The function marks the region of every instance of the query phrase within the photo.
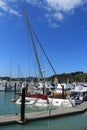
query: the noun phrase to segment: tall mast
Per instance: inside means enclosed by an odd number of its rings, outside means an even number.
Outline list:
[[[20,65],[18,63],[18,80],[20,83]]]
[[[12,62],[11,60],[10,67],[10,85],[11,87],[11,83],[12,73]]]
[[[39,71],[43,82],[43,76],[41,68],[39,59],[36,49],[33,37],[30,25],[28,16],[26,10],[25,9],[23,10],[26,21],[28,29],[30,35],[31,41],[34,51],[37,62]],[[44,92],[43,91],[43,93],[44,93]]]

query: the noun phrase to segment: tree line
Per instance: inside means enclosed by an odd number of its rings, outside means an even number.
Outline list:
[[[68,83],[77,82],[87,82],[87,73],[85,73],[81,71],[77,71],[77,72],[68,73],[64,73],[57,75],[57,76],[59,80],[59,82],[66,82],[64,83],[70,82]],[[49,79],[53,81],[55,77],[55,75],[54,75],[49,78]]]
[[[49,77],[45,77],[44,80],[49,81],[53,81],[53,83],[56,77],[57,77],[59,82],[63,83],[62,82],[68,83],[67,82],[71,83],[74,82],[87,82],[87,73],[85,73],[81,71],[76,71],[78,72],[65,73],[54,75],[53,75]],[[36,77],[27,77],[26,80],[28,81],[35,80],[33,81],[38,81],[38,78]],[[20,81],[18,80],[22,81],[25,81],[25,78],[23,77],[19,78],[21,79],[17,78],[11,78],[12,81]],[[10,81],[10,77],[0,77],[0,79]]]

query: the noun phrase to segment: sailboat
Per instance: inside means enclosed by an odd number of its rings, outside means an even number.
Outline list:
[[[16,92],[14,91],[19,92],[21,90],[20,85],[21,84],[17,81],[12,81],[12,63],[11,61],[10,70],[10,81],[7,81],[5,84],[5,92]]]
[[[51,104],[51,105],[58,106],[66,106],[64,105],[71,107],[75,105],[75,102],[73,101],[71,101],[67,99],[56,99],[48,97],[45,93],[45,84],[42,71],[41,68],[40,62],[37,52],[34,41],[33,36],[34,35],[38,42],[40,47],[41,47],[42,50],[44,54],[47,59],[47,60],[51,67],[56,77],[58,78],[58,77],[55,70],[52,65],[43,48],[38,38],[35,33],[31,27],[30,23],[29,22],[27,13],[25,9],[24,10],[24,14],[26,21],[28,29],[30,35],[31,41],[34,51],[36,59],[38,65],[38,69],[40,73],[43,85],[43,95],[42,93],[40,94],[35,93],[37,94],[28,94],[27,92],[25,100],[26,102],[27,100],[26,104],[34,105],[42,107],[40,106],[47,106]],[[15,103],[20,104],[21,98]],[[63,93],[63,86],[62,88],[62,95]],[[21,97],[21,94],[20,95]]]

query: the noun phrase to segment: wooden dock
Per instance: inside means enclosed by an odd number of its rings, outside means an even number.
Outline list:
[[[21,124],[32,121],[44,119],[57,117],[66,116],[64,115],[68,116],[69,115],[81,113],[87,110],[87,101],[85,102],[83,102],[83,103],[72,108],[66,108],[55,110],[49,110],[40,112],[26,113],[25,114],[25,121],[23,122],[20,121],[20,114],[7,115],[1,116],[0,117],[0,125],[2,125],[15,124],[20,123]]]

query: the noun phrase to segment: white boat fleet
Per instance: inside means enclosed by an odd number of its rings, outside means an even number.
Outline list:
[[[48,84],[48,86],[46,82],[46,89],[49,89],[50,93],[50,95],[48,94],[46,99],[39,98],[35,97],[26,96],[25,99],[25,104],[28,105],[32,105],[40,107],[54,106],[59,107],[73,107],[81,103],[86,100],[87,100],[87,89],[86,85],[85,87],[82,85],[76,85],[75,87],[72,85],[68,84],[56,84],[56,86],[52,86],[49,82]],[[68,92],[68,96],[67,94],[66,98],[56,98],[52,97],[51,92],[54,93],[52,92],[56,92],[56,94],[61,95],[62,95],[62,85],[64,86],[64,92]],[[41,91],[43,87],[42,86],[41,82],[38,87],[34,88],[36,90],[34,90],[29,93],[33,94],[31,93],[36,94],[42,94],[42,91]],[[17,99],[16,104],[21,104],[21,95],[18,100]]]
[[[0,80],[0,91],[5,92],[3,91],[8,92],[12,92],[17,91],[17,92],[21,90],[21,87],[19,82],[15,81],[10,82],[6,80]]]
[[[27,96],[25,98],[25,104],[28,105],[32,105],[40,107],[54,106],[59,107],[72,107],[76,106],[76,105],[81,103],[86,100],[87,100],[87,85],[86,83],[82,84],[82,83],[77,84],[74,86],[70,84],[61,83],[63,84],[58,83],[54,83],[54,84],[50,82],[45,82],[43,86],[43,83],[40,81],[36,84],[28,83],[27,94],[33,94],[37,95],[39,94],[43,94],[43,87],[44,85],[45,87],[45,95],[47,95],[47,98],[46,99],[34,97],[32,96],[33,97]],[[6,88],[6,84],[7,84],[5,80],[1,81],[0,79],[0,91],[11,92],[15,91],[14,90],[14,85],[12,86],[10,86],[9,82]],[[17,83],[17,88],[16,92],[17,91],[21,92],[22,87],[18,84]],[[15,103],[17,104],[21,104],[21,96],[20,96]],[[64,96],[65,93],[65,98]],[[63,98],[62,96],[63,94]]]

